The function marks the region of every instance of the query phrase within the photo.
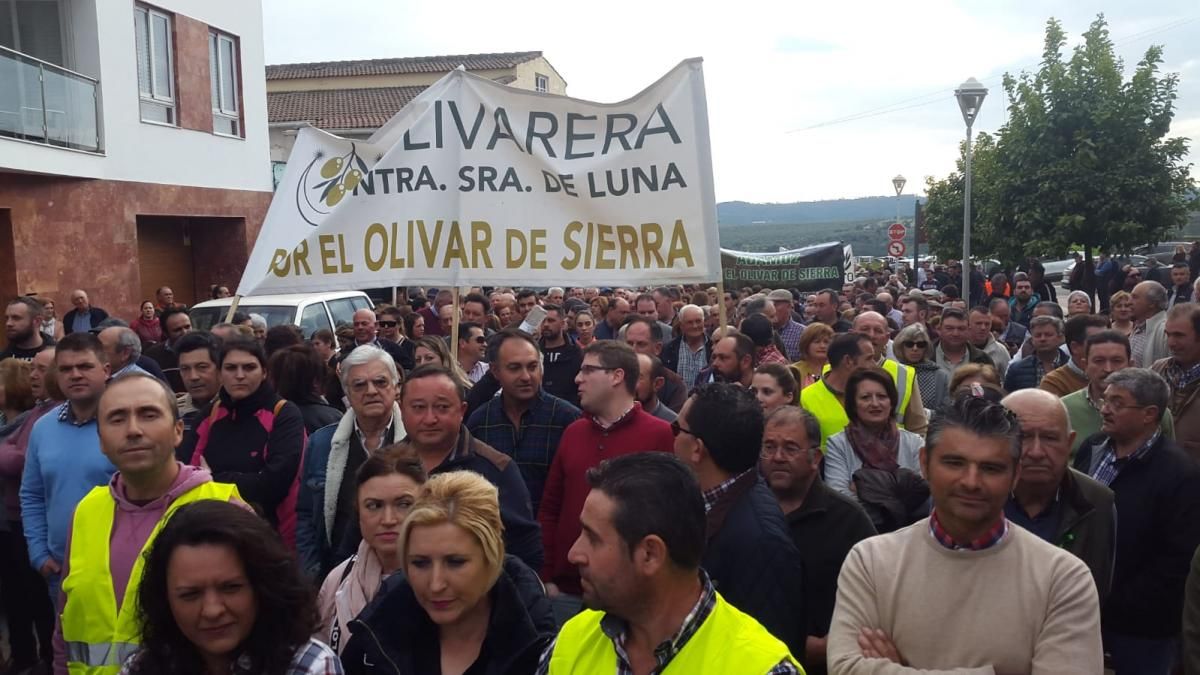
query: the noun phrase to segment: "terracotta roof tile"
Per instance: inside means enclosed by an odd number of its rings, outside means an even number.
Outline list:
[[[267,65],[266,70],[266,80],[282,80],[327,77],[448,72],[461,64],[468,70],[505,69],[542,56],[542,51],[434,56],[347,61],[339,61]]]
[[[423,86],[361,89],[321,90],[291,92],[271,92],[267,97],[269,122],[306,122],[325,129],[343,129],[376,128],[381,126],[406,104],[424,90]]]

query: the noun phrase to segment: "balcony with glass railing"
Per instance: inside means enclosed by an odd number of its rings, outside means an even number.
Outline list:
[[[0,45],[0,136],[89,152],[102,152],[102,135],[99,120],[99,84],[97,80]]]

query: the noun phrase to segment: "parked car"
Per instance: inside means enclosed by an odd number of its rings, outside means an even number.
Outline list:
[[[1045,271],[1045,279],[1050,282],[1057,282],[1062,281],[1069,276],[1069,272],[1066,271],[1069,266],[1073,270],[1075,261],[1073,255],[1078,255],[1082,256],[1082,252],[1074,251],[1072,256],[1061,260],[1041,261]]]
[[[265,318],[269,327],[290,324],[299,326],[306,340],[319,329],[334,330],[339,324],[352,324],[354,312],[360,309],[375,307],[370,298],[362,291],[344,291],[309,294],[291,294],[248,296],[241,298],[237,308],[238,312],[259,314]],[[225,298],[198,303],[189,312],[193,328],[197,330],[207,330],[218,323],[224,322],[233,298]]]
[[[1188,251],[1190,247],[1190,242],[1178,241],[1171,241],[1145,246],[1135,249],[1135,252],[1146,257],[1152,257],[1158,260],[1161,264],[1169,266],[1173,262],[1176,246],[1182,246],[1185,251]]]

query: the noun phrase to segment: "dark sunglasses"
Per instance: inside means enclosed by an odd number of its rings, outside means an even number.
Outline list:
[[[902,346],[906,348],[917,348],[924,349],[928,347],[928,342],[924,341],[919,341],[917,342],[905,342]]]
[[[378,321],[377,324],[379,327],[388,328],[392,328],[397,326],[399,322],[393,321]]]

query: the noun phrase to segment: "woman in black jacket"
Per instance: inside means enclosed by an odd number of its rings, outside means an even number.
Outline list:
[[[202,420],[185,438],[176,452],[178,458],[189,464],[209,469],[215,481],[236,484],[242,498],[262,513],[277,529],[290,549],[295,547],[295,503],[298,491],[300,466],[306,439],[304,419],[297,405],[278,396],[266,378],[266,360],[262,345],[250,338],[239,337],[225,341],[220,350],[220,371],[221,389]]]
[[[468,673],[472,675],[524,675],[536,671],[540,655],[556,632],[550,603],[537,576],[517,558],[504,555],[497,488],[473,472],[459,471],[435,475],[424,485],[401,530],[399,537],[404,574],[390,578],[374,601],[350,624],[351,638],[341,656],[346,674],[386,673],[390,675],[437,675],[441,673]]]

